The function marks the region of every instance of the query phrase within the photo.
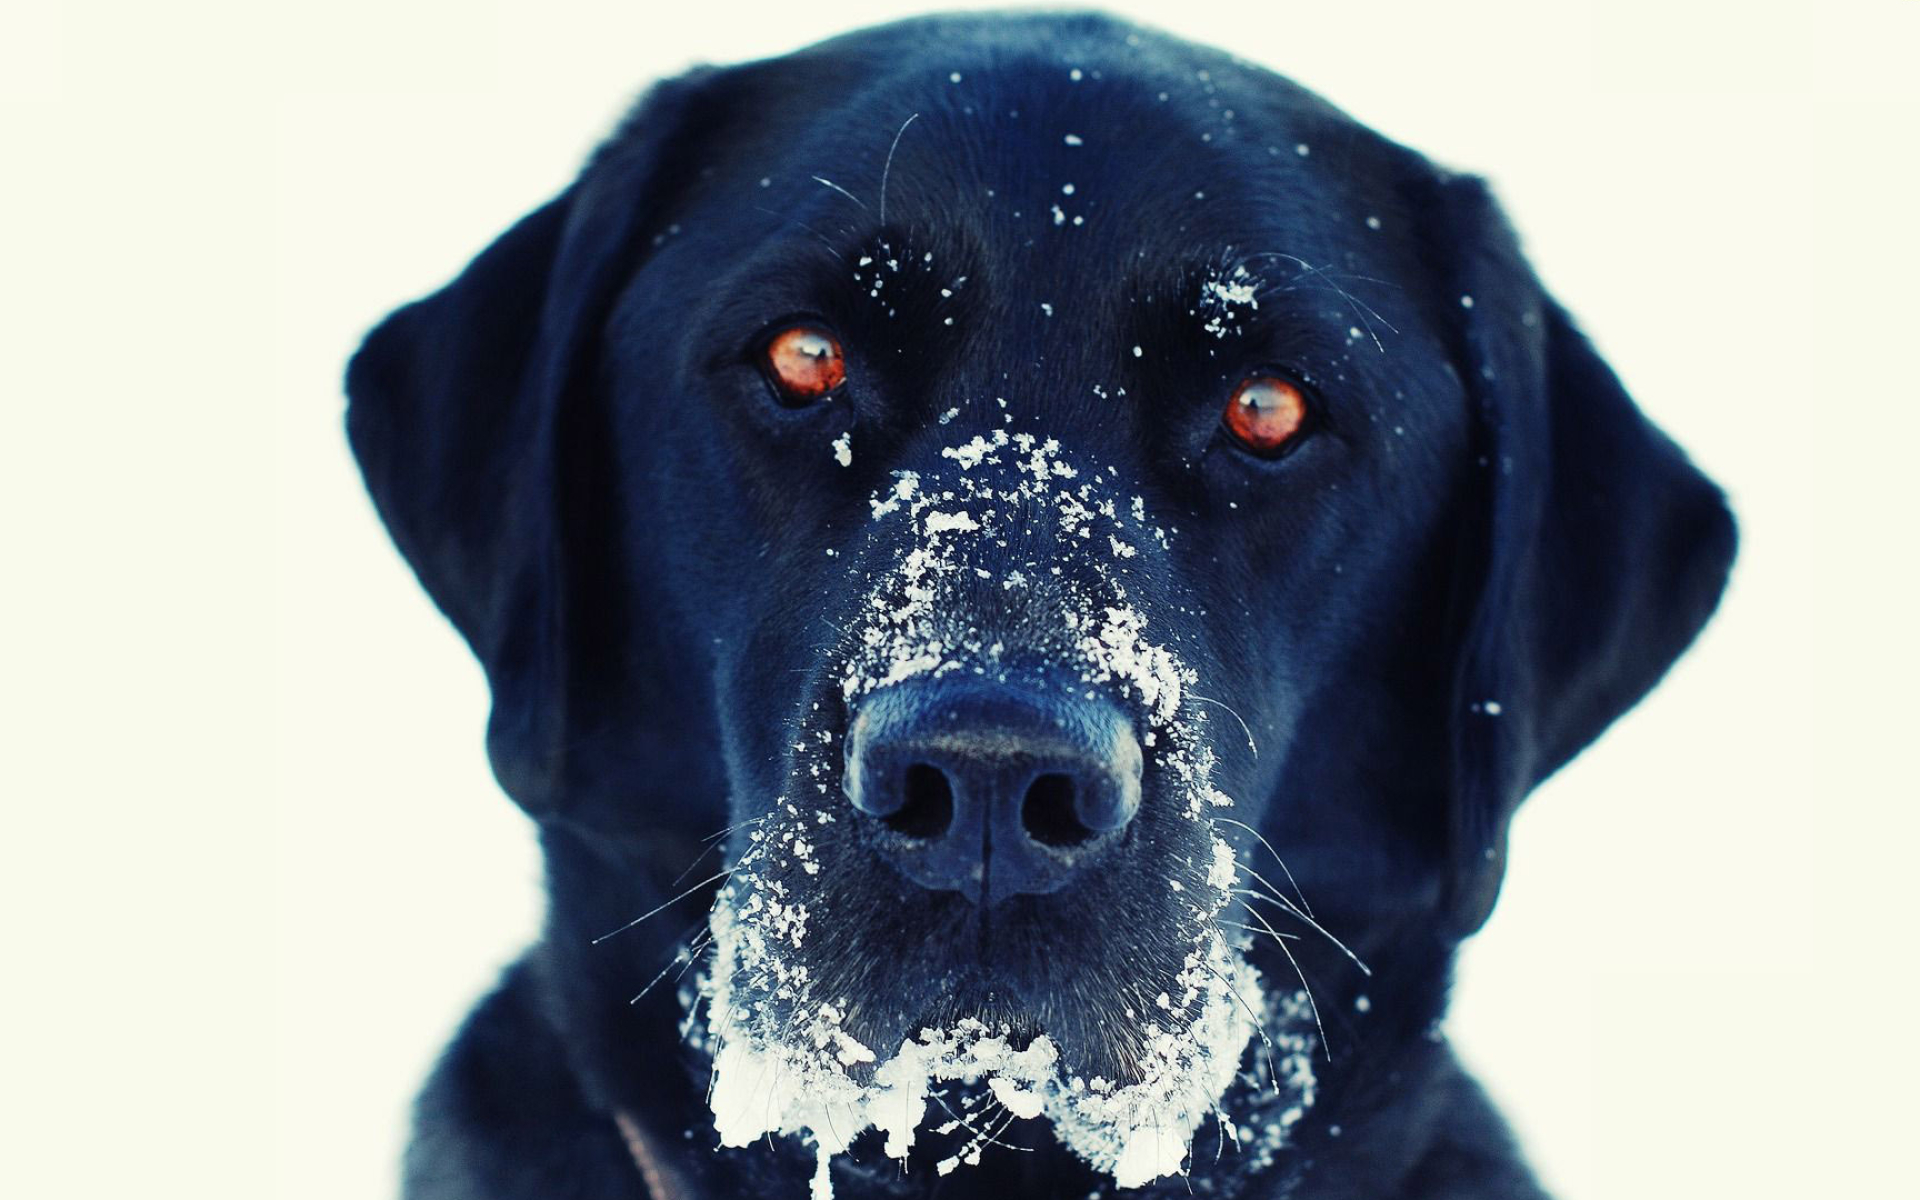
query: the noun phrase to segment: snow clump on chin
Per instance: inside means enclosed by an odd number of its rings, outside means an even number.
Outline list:
[[[1058,1049],[1044,1033],[1016,1050],[1006,1031],[964,1017],[948,1029],[924,1028],[873,1069],[866,1083],[851,1078],[848,1067],[876,1062],[875,1052],[838,1029],[839,1013],[830,1003],[817,1005],[795,1033],[776,1041],[746,1021],[728,1021],[735,977],[761,967],[767,948],[722,906],[716,909],[714,927],[721,952],[702,987],[717,1018],[708,1035],[716,1050],[710,1104],[721,1146],[747,1147],[769,1132],[800,1137],[813,1145],[817,1163],[811,1191],[815,1200],[831,1198],[830,1160],[870,1127],[883,1132],[885,1154],[905,1160],[923,1121],[931,1114],[953,1118],[939,1132],[964,1128],[971,1140],[935,1168],[941,1174],[979,1162],[982,1151],[1014,1117],[1048,1117],[1056,1138],[1122,1187],[1136,1187],[1184,1170],[1194,1132],[1232,1087],[1257,1027],[1244,1004],[1266,1016],[1257,973],[1215,933],[1189,955],[1179,1002],[1162,994],[1169,1011],[1141,1018],[1151,1042],[1142,1080],[1124,1086],[1063,1071]],[[959,1111],[938,1096],[949,1083],[982,1083],[1007,1116],[981,1112],[979,1103],[963,1102]],[[1310,1091],[1313,1079],[1303,1050],[1289,1059],[1295,1085]]]
[[[945,1029],[923,1028],[896,1047],[868,1047],[842,1026],[845,999],[818,995],[797,950],[805,943],[809,911],[793,882],[818,873],[807,822],[832,820],[782,798],[758,828],[712,910],[714,960],[697,987],[708,1014],[698,1040],[714,1057],[710,1103],[721,1145],[745,1147],[769,1133],[800,1137],[816,1151],[813,1198],[830,1200],[830,1161],[870,1127],[883,1133],[885,1154],[904,1160],[930,1114],[971,1139],[936,1168],[942,1174],[973,1163],[1013,1118],[1047,1117],[1059,1141],[1126,1188],[1184,1171],[1193,1134],[1222,1104],[1257,1033],[1267,1049],[1273,1089],[1287,1088],[1284,1126],[1299,1118],[1314,1097],[1308,1035],[1286,1030],[1268,1037],[1270,1009],[1257,972],[1223,936],[1218,918],[1231,901],[1236,871],[1233,848],[1215,833],[1204,886],[1184,889],[1193,941],[1174,982],[1149,1013],[1127,1009],[1143,1047],[1136,1078],[1126,1084],[1072,1073],[1045,1032],[1016,1049],[1010,1030],[963,1018]],[[977,538],[1005,545],[1025,521],[1054,519],[1061,552],[1093,566],[1101,594],[1091,595],[1066,578],[1034,579],[1016,568],[997,581],[1011,605],[1047,609],[1049,662],[1126,697],[1142,716],[1141,741],[1154,752],[1185,818],[1201,822],[1210,806],[1231,803],[1210,784],[1212,753],[1181,711],[1195,678],[1171,649],[1155,642],[1109,565],[1134,557],[1139,538],[1167,541],[1167,532],[1148,524],[1140,497],[1123,507],[1099,476],[1064,460],[1057,442],[998,429],[941,452],[954,469],[925,477],[905,471],[870,502],[874,521],[910,521],[914,534],[864,604],[839,684],[849,706],[868,693],[913,677],[992,669],[1005,651],[940,601],[954,586],[992,577],[965,553]],[[956,1099],[948,1103],[949,1085],[986,1084]],[[1029,563],[1023,571],[1061,576],[1060,567]],[[1284,998],[1275,1005],[1284,1021],[1298,1006]],[[990,1098],[1007,1115],[977,1111]],[[1283,1074],[1271,1064],[1277,1046],[1287,1067]],[[1223,1116],[1223,1135],[1242,1136]]]

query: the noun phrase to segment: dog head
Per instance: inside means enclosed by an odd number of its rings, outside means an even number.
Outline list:
[[[1057,1140],[1125,1185],[1180,1170],[1192,1131],[1222,1108],[1273,1157],[1336,1075],[1421,1032],[1436,1015],[1447,950],[1486,918],[1502,876],[1506,825],[1520,800],[1650,688],[1712,612],[1732,557],[1733,528],[1719,492],[1646,420],[1530,272],[1482,183],[1442,171],[1283,80],[1220,55],[1092,17],[915,21],[656,86],[563,195],[510,230],[443,291],[397,312],[370,337],[349,371],[349,434],[394,539],[484,665],[495,697],[487,744],[503,787],[541,821],[553,869],[554,929],[582,997],[637,990],[672,951],[672,928],[582,952],[586,939],[675,898],[706,834],[722,844],[688,906],[712,900],[692,1032],[717,1065],[712,1111],[723,1143],[798,1132],[827,1160],[872,1126],[904,1157],[926,1113],[954,1112],[939,1167],[979,1155],[985,1106],[1049,1120]],[[1370,1032],[1352,1011],[1370,987],[1412,996],[1390,1034]]]

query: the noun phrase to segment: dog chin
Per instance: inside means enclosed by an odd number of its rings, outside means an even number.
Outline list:
[[[1127,1188],[1183,1171],[1193,1134],[1233,1086],[1256,1031],[1252,1013],[1266,1014],[1266,1001],[1255,970],[1216,936],[1191,958],[1181,1002],[1168,997],[1168,1011],[1137,1015],[1147,1049],[1131,1082],[1084,1076],[1066,1068],[1062,1048],[1049,1032],[1023,1033],[1011,1025],[964,1016],[942,1027],[924,1026],[889,1052],[877,1051],[846,1030],[844,1014],[828,1003],[797,1011],[776,1035],[741,1014],[753,1004],[735,991],[738,974],[765,950],[726,917],[716,913],[717,959],[700,987],[709,1007],[704,1042],[713,1055],[711,1106],[722,1146],[748,1146],[769,1133],[796,1136],[811,1144],[817,1156],[814,1195],[831,1196],[830,1161],[870,1128],[880,1131],[886,1155],[905,1160],[929,1117],[942,1135],[960,1131],[956,1151],[935,1166],[941,1176],[978,1160],[1016,1118],[1045,1117],[1058,1141]]]
[[[872,1129],[885,1155],[904,1161],[921,1137],[950,1152],[934,1164],[939,1176],[977,1163],[1017,1119],[1043,1118],[1057,1141],[1124,1188],[1187,1172],[1195,1133],[1214,1115],[1222,1142],[1252,1139],[1270,1153],[1314,1100],[1313,1025],[1301,993],[1270,994],[1256,970],[1212,921],[1195,925],[1190,950],[1149,1007],[1118,1004],[1110,1018],[1049,1029],[1025,1004],[991,1003],[989,988],[961,983],[922,1021],[893,1021],[890,1028],[910,1031],[885,1045],[872,1018],[817,999],[812,970],[797,951],[806,936],[806,906],[788,903],[745,863],[722,893],[711,918],[714,958],[689,999],[688,1034],[713,1060],[710,1104],[721,1145],[744,1148],[773,1133],[798,1138],[815,1152],[814,1197],[832,1196],[831,1160]],[[1102,1074],[1083,1067],[1125,1044],[1124,1066]],[[1231,878],[1231,848],[1218,840],[1216,871]]]

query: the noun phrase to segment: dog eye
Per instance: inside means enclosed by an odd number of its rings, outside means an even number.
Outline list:
[[[764,370],[785,404],[796,406],[804,405],[836,391],[845,381],[845,365],[841,345],[831,332],[817,325],[799,324],[780,330],[768,340],[763,351]]]
[[[1273,374],[1256,374],[1243,379],[1235,388],[1221,419],[1229,433],[1247,449],[1264,457],[1276,457],[1296,439],[1306,424],[1309,414],[1309,403],[1303,388],[1289,379]]]

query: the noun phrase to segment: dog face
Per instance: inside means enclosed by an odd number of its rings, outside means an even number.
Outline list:
[[[1712,611],[1732,555],[1732,528],[1718,493],[1645,421],[1528,271],[1481,184],[1441,172],[1282,80],[1209,52],[1088,17],[918,21],[659,86],[564,195],[511,230],[446,290],[391,317],[354,361],[349,426],[376,502],[423,581],[482,658],[496,697],[488,744],[505,788],[541,820],[553,869],[555,941],[583,993],[638,989],[672,949],[647,926],[587,957],[588,938],[669,901],[703,836],[726,829],[707,928],[691,1030],[716,1067],[712,1114],[723,1144],[798,1132],[827,1160],[872,1126],[904,1157],[931,1106],[960,1107],[939,1168],[979,1154],[979,1120],[1045,1115],[1060,1143],[1126,1186],[1182,1169],[1193,1130],[1223,1106],[1271,1159],[1348,1062],[1387,1056],[1436,1017],[1446,951],[1483,920],[1499,885],[1506,823],[1519,799],[1650,687]],[[1356,1023],[1370,989],[1405,998],[1384,1032]]]

